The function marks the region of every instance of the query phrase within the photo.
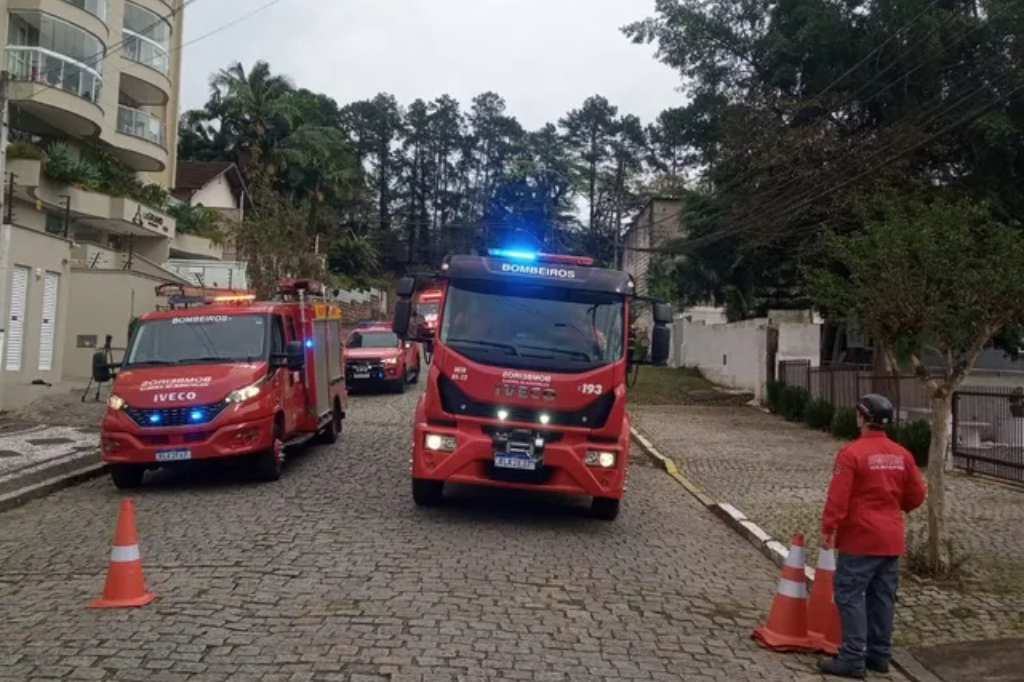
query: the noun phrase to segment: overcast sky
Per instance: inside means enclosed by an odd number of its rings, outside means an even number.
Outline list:
[[[528,129],[559,118],[592,94],[604,94],[624,113],[634,113],[648,123],[664,108],[683,104],[676,73],[652,59],[653,47],[632,45],[618,30],[621,26],[652,14],[655,0],[285,0],[223,32],[183,48],[182,110],[201,106],[207,99],[209,74],[237,59],[247,67],[260,58],[269,62],[274,70],[291,76],[298,85],[332,96],[341,105],[385,91],[395,94],[404,105],[419,97],[429,100],[447,92],[465,105],[475,95],[491,89],[505,97],[510,112]],[[268,0],[197,0],[185,10],[185,40],[190,42],[264,4]]]

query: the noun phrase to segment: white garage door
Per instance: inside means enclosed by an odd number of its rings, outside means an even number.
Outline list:
[[[10,315],[8,324],[6,358],[6,363],[5,367],[7,371],[20,371],[22,360],[25,312],[29,274],[29,268],[21,266],[14,266],[13,271],[10,304]]]
[[[60,274],[48,271],[45,276],[40,333],[40,347],[38,365],[38,371],[51,371],[52,367],[54,351],[55,323],[57,308]]]

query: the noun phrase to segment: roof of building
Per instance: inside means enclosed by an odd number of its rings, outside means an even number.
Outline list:
[[[178,200],[187,201],[197,192],[221,176],[225,176],[236,196],[241,196],[244,202],[244,208],[251,208],[251,200],[237,165],[232,162],[179,161],[177,167],[175,187],[172,193]]]

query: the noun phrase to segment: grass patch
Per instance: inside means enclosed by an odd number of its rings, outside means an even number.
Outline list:
[[[714,390],[714,384],[704,378],[697,368],[677,368],[640,366],[636,384],[628,390],[628,402],[635,405],[668,405],[692,402],[686,395],[695,390]]]

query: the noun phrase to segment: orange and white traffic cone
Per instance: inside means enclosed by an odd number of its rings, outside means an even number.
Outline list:
[[[758,645],[764,648],[782,652],[813,651],[815,647],[808,641],[807,624],[807,590],[805,568],[805,550],[803,533],[797,533],[792,541],[782,570],[782,574],[773,604],[766,624],[755,629],[752,634]]]
[[[833,549],[820,549],[817,567],[808,605],[808,637],[812,645],[821,651],[833,655],[837,654],[841,645],[842,631],[838,609],[834,601],[834,575],[836,568],[835,553]]]
[[[156,598],[155,594],[146,591],[138,542],[132,501],[125,497],[121,502],[118,519],[110,555],[106,580],[102,596],[91,603],[90,608],[140,607],[150,603]]]

